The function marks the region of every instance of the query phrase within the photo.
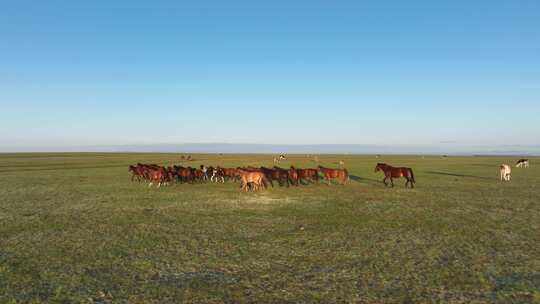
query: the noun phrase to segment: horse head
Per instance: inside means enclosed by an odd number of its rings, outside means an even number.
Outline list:
[[[384,163],[377,163],[376,168],[375,166],[374,172],[379,172],[377,171],[383,170],[383,169],[385,165]]]

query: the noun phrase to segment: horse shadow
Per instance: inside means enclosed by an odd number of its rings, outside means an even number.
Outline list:
[[[476,178],[476,179],[491,180],[496,178],[491,178],[489,177],[472,175],[455,173],[446,172],[434,171],[427,171],[424,173],[436,175],[441,175],[457,177]]]
[[[363,182],[373,183],[377,183],[377,184],[381,183],[381,180],[378,180],[370,178],[353,175],[349,175],[350,180],[360,183]]]

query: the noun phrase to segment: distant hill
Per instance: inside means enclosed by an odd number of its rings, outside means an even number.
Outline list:
[[[540,155],[540,145],[526,145],[483,147],[472,147],[443,144],[436,146],[377,145],[361,144],[313,144],[309,145],[277,144],[254,144],[204,143],[186,143],[182,144],[143,144],[121,145],[77,146],[55,147],[0,147],[0,152],[157,152],[180,153],[253,153],[276,154],[282,153],[293,154],[415,154],[438,154],[461,155]]]

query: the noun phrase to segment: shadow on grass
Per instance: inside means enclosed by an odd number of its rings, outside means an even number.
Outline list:
[[[349,175],[350,179],[350,180],[361,183],[362,182],[374,183],[379,184],[381,183],[381,180],[377,180],[375,179],[369,178],[353,175]]]
[[[454,173],[445,172],[435,171],[426,171],[427,174],[441,175],[457,177],[463,177],[480,179],[487,180],[492,180],[497,178],[495,178],[487,177],[471,175]]]
[[[19,173],[39,171],[56,171],[69,170],[90,169],[112,168],[117,168],[126,167],[127,169],[127,165],[106,165],[104,166],[91,166],[69,167],[63,167],[45,168],[41,168],[37,167],[33,168],[15,169],[0,170],[0,173],[4,173],[15,172]]]
[[[494,164],[486,164],[474,163],[476,164],[471,164],[472,166],[483,167],[488,167],[494,168],[498,167],[493,165]]]

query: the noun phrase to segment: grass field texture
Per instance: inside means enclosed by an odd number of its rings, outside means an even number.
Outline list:
[[[296,187],[276,187],[256,193],[241,193],[238,183],[177,185],[157,189],[131,180],[126,166],[139,162],[170,165],[273,166],[271,155],[193,155],[194,161],[181,161],[179,154],[0,154],[0,303],[401,303],[540,303],[540,158],[532,158],[529,169],[513,168],[516,157],[371,156],[319,155],[321,165],[335,168],[342,158],[352,178],[346,186],[313,184]],[[405,179],[395,180],[396,188],[385,188],[381,181],[383,176],[373,170],[377,161],[413,168],[417,183],[415,189],[404,189]],[[315,167],[316,163],[304,155],[292,155],[279,166]],[[512,164],[512,182],[499,182],[498,167],[502,163]]]

